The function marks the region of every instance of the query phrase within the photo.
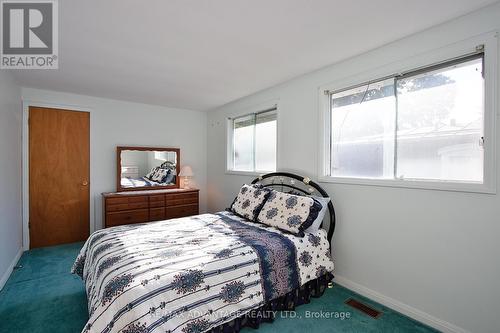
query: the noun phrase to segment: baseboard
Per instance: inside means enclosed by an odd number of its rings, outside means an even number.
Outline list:
[[[440,331],[447,333],[471,333],[464,329],[445,321],[435,317],[427,313],[412,307],[399,301],[386,296],[357,283],[336,274],[335,277],[334,282],[351,290],[361,295],[379,303],[405,315],[413,319],[423,323]]]
[[[13,260],[3,275],[0,280],[0,290],[2,290],[10,276],[14,268],[22,255],[23,251],[23,248],[21,247]]]

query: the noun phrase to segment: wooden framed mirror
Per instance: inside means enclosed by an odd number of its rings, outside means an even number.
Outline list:
[[[136,147],[131,147],[119,146],[117,149],[117,191],[159,190],[157,189],[179,188],[180,183],[179,179],[180,167],[180,149],[176,148]]]

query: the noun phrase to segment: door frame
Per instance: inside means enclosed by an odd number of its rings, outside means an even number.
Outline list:
[[[29,229],[28,225],[29,221],[29,123],[28,125],[29,111],[29,107],[40,107],[58,109],[68,111],[89,112],[89,143],[90,147],[89,168],[90,173],[89,196],[89,213],[90,235],[95,231],[95,211],[92,188],[93,188],[94,174],[92,168],[92,127],[92,114],[93,112],[91,108],[86,106],[66,104],[60,104],[44,101],[23,99],[22,103],[23,107],[22,120],[22,229],[23,239],[22,243],[24,251],[28,251],[30,242]]]

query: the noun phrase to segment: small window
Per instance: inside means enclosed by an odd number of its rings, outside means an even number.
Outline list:
[[[270,172],[276,170],[277,131],[277,115],[276,108],[265,111],[246,115],[229,120],[230,128],[229,146],[230,154],[229,158],[228,169],[233,171],[256,172]]]
[[[336,177],[446,182],[484,183],[484,139],[485,93],[483,69],[483,53],[480,53],[399,75],[395,75],[351,88],[329,93],[330,117],[330,141],[329,176]]]

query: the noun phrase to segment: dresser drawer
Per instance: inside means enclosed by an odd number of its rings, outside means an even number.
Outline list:
[[[107,198],[106,200],[106,204],[109,205],[121,204],[138,203],[148,203],[148,197],[146,196],[128,196],[126,197],[119,197]]]
[[[189,192],[191,193],[172,194],[167,196],[166,202],[168,207],[169,206],[185,205],[192,204],[198,204],[198,192]]]
[[[148,203],[146,202],[135,202],[137,203],[132,202],[132,203],[112,204],[107,205],[107,212],[113,212],[120,211],[133,210],[145,208],[148,208]]]
[[[171,200],[167,201],[167,205],[168,207],[181,205],[198,204],[198,199],[197,197],[195,198],[191,198],[179,199]]]
[[[127,211],[121,212],[112,212],[106,214],[106,226],[114,226],[128,224],[147,222],[149,218],[149,209],[140,209],[138,210]]]
[[[196,215],[199,213],[198,204],[192,204],[190,205],[186,205],[171,207],[167,207],[166,210],[166,219],[176,218],[189,216]]]
[[[151,208],[149,211],[149,217],[150,221],[155,221],[164,220],[165,218],[165,208]]]
[[[155,195],[153,196],[149,196],[149,206],[150,208],[163,207],[165,206],[165,195]]]
[[[158,201],[164,202],[165,200],[165,195],[153,195],[149,196],[149,199],[150,203],[153,202],[160,202]]]
[[[155,202],[150,202],[149,205],[150,208],[161,207],[165,207],[165,202],[163,201],[153,201]]]

